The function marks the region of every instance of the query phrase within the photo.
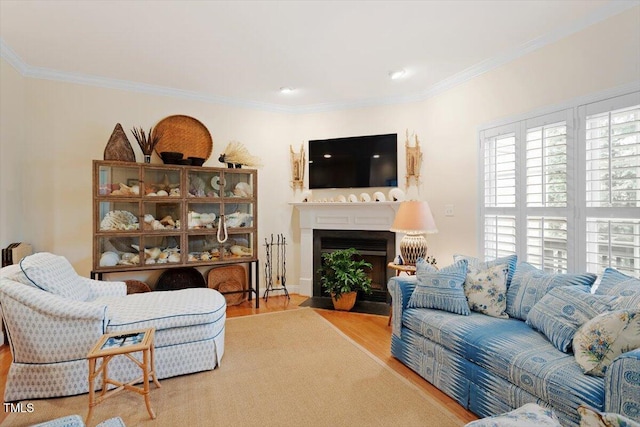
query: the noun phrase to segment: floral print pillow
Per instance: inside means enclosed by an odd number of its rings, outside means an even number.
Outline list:
[[[613,413],[601,412],[598,411],[585,405],[581,405],[577,408],[580,415],[580,427],[640,427],[640,424],[621,415]]]
[[[573,346],[576,360],[586,374],[603,377],[607,368],[616,357],[623,353],[640,348],[640,310],[630,310],[624,309],[603,313],[587,322],[576,332],[573,342]]]
[[[493,416],[471,422],[465,425],[465,427],[504,427],[525,426],[548,427],[562,427],[555,413],[550,409],[542,407],[534,403],[528,403],[519,408],[507,413]]]
[[[506,303],[507,281],[509,270],[508,264],[502,264],[486,268],[468,267],[466,279],[464,283],[464,292],[469,304],[471,310],[485,314],[493,317],[504,318],[508,318],[506,311]]]

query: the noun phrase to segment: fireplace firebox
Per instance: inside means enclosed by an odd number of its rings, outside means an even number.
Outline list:
[[[372,269],[366,273],[372,280],[373,293],[367,295],[360,292],[358,296],[359,301],[390,302],[390,297],[387,291],[387,282],[395,273],[386,266],[393,260],[395,252],[395,233],[386,231],[337,230],[314,229],[313,234],[313,297],[328,297],[329,295],[321,286],[319,270],[322,264],[322,254],[340,249],[355,248],[364,260],[372,264]]]

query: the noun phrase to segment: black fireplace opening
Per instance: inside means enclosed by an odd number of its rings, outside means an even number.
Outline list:
[[[371,284],[374,291],[369,295],[359,292],[358,301],[385,302],[390,302],[390,296],[387,290],[387,283],[394,273],[387,265],[395,258],[395,233],[387,231],[341,230],[326,230],[316,229],[313,233],[313,297],[331,297],[321,286],[320,275],[318,271],[322,265],[322,254],[341,249],[354,248],[359,252],[361,258],[372,265],[372,269],[367,271],[367,275],[372,279]]]

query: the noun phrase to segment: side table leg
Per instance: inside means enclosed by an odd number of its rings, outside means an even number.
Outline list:
[[[89,407],[87,416],[84,423],[88,424],[91,417],[93,408],[95,405],[95,396],[94,381],[96,374],[95,375],[96,358],[89,358],[89,375],[88,379],[89,385]]]
[[[143,367],[142,365],[143,373],[143,392],[146,406],[151,419],[155,419],[156,416],[151,406],[150,397],[149,375],[150,357],[150,349],[145,349],[147,350],[143,350]]]

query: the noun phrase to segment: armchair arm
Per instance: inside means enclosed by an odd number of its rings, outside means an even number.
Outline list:
[[[23,363],[50,363],[84,359],[90,349],[104,332],[107,322],[105,304],[71,300],[3,278],[0,282],[0,302],[14,362]]]
[[[615,359],[608,368],[605,373],[605,411],[616,413],[640,422],[640,348],[622,354]]]
[[[400,338],[403,312],[406,308],[411,295],[416,285],[417,280],[415,276],[397,276],[391,278],[388,284],[388,291],[390,292],[392,299],[392,328],[393,334]]]
[[[79,277],[86,285],[89,289],[89,295],[88,300],[91,301],[99,297],[106,296],[125,296],[127,293],[127,288],[125,282],[119,281],[113,281],[115,282],[96,280],[84,277]]]

